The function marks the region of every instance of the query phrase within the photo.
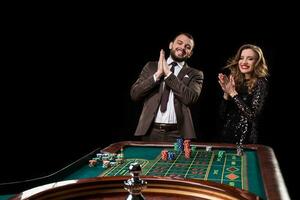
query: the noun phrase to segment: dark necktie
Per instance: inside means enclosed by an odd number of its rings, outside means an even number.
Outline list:
[[[161,102],[161,106],[160,108],[161,112],[165,112],[167,108],[167,104],[169,99],[170,89],[165,83],[165,85],[164,90],[162,95]],[[170,70],[173,74],[174,72],[174,68],[177,64],[176,62],[172,62],[170,65],[172,66]]]

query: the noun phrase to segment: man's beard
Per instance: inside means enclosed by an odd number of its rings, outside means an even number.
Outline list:
[[[178,62],[182,62],[187,60],[189,58],[187,57],[180,57],[176,56],[175,51],[176,50],[171,50],[170,53],[171,56],[174,61]]]

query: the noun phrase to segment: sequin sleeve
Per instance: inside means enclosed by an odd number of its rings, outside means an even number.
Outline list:
[[[221,119],[224,120],[225,118],[226,113],[227,109],[228,100],[225,100],[222,96],[221,102],[219,108],[219,112],[218,112]]]
[[[237,95],[232,98],[234,103],[235,103],[242,114],[250,120],[253,120],[262,109],[265,99],[267,95],[267,83],[265,79],[258,79],[257,84],[254,89],[253,94],[253,96],[249,105],[246,104],[240,96],[241,95]]]

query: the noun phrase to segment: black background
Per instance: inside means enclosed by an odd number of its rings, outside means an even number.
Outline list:
[[[45,175],[54,172],[93,150],[121,140],[132,140],[142,106],[142,102],[134,102],[130,99],[129,90],[147,60],[157,60],[161,48],[168,50],[169,41],[179,32],[189,32],[194,36],[196,44],[194,54],[188,63],[192,66],[203,71],[205,76],[203,89],[197,104],[193,106],[192,111],[195,126],[200,142],[214,142],[216,138],[216,123],[218,102],[221,92],[217,82],[217,73],[242,44],[251,43],[261,46],[270,69],[270,91],[261,122],[259,143],[272,147],[276,155],[289,191],[292,196],[295,187],[292,183],[295,178],[292,168],[294,164],[296,123],[297,108],[296,99],[297,74],[295,72],[299,62],[296,54],[298,37],[294,24],[296,18],[291,11],[284,16],[280,14],[285,7],[266,13],[264,9],[259,11],[260,15],[240,9],[230,13],[217,11],[204,13],[205,8],[193,10],[189,7],[178,7],[161,10],[156,7],[143,6],[133,12],[125,11],[117,13],[117,8],[107,11],[105,6],[92,10],[69,7],[50,9],[45,7],[35,10],[25,10],[19,5],[17,11],[10,7],[11,11],[5,17],[5,33],[1,65],[1,145],[0,149],[1,161],[0,182],[23,180]]]

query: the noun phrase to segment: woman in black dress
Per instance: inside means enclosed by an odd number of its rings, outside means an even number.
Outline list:
[[[229,72],[229,74],[221,73],[218,76],[218,81],[224,93],[223,96],[221,106],[221,117],[223,121],[222,140],[224,142],[237,144],[238,149],[241,148],[242,144],[257,143],[257,131],[256,129],[258,117],[263,107],[267,92],[267,83],[268,69],[262,50],[258,46],[247,44],[240,47],[234,58],[228,61],[228,65],[223,68]]]

